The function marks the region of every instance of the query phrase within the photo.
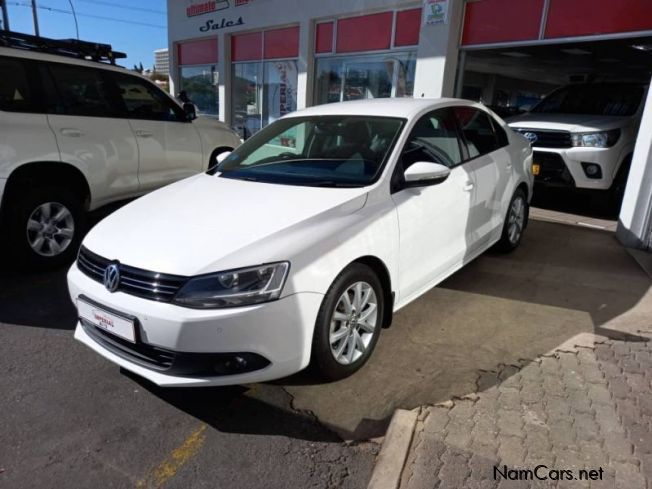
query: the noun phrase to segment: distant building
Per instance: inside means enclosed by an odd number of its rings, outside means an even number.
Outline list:
[[[155,71],[160,74],[169,75],[169,52],[167,48],[165,49],[159,49],[154,51],[155,64],[154,62]]]

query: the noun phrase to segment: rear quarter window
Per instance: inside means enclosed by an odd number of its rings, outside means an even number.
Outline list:
[[[29,80],[25,64],[22,60],[16,58],[0,57],[0,110],[12,112],[34,112],[33,97],[29,84]]]

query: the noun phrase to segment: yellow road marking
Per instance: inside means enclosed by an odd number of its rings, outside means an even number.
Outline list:
[[[136,486],[138,489],[151,488],[161,488],[173,477],[174,477],[181,467],[198,452],[203,445],[205,440],[205,435],[206,425],[204,423],[198,428],[177,448],[146,477],[138,482]]]

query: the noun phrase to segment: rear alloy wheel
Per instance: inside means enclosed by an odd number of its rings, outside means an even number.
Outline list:
[[[85,214],[80,201],[75,195],[64,189],[53,187],[36,187],[23,194],[14,194],[6,216],[7,235],[9,239],[9,252],[20,264],[32,269],[51,269],[72,262],[79,247],[85,228]]]
[[[379,338],[385,306],[382,286],[374,271],[365,265],[356,263],[344,270],[336,279],[326,295],[318,315],[313,343],[312,363],[322,377],[328,380],[337,380],[351,375],[364,365],[372,353]]]
[[[75,233],[75,224],[73,216],[70,210],[63,204],[56,202],[47,202],[38,206],[30,215],[27,222],[27,241],[34,252],[39,255],[45,257],[54,257],[64,252],[72,243]]]
[[[525,194],[521,189],[517,189],[510,202],[505,221],[501,238],[495,247],[500,251],[505,252],[511,252],[518,247],[521,241],[525,227],[526,227],[529,213],[528,205]]]

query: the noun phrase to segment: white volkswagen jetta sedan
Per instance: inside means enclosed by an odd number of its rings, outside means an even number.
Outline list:
[[[171,185],[135,201],[102,221],[88,234],[68,275],[70,293],[80,316],[74,337],[115,363],[161,386],[205,386],[255,382],[280,378],[302,370],[311,362],[326,379],[338,379],[354,373],[369,359],[383,327],[389,326],[394,312],[409,303],[495,244],[506,252],[518,246],[528,219],[528,204],[532,191],[532,151],[527,141],[481,105],[454,99],[423,100],[396,99],[352,102],[315,107],[286,116],[258,133],[207,172]]]

